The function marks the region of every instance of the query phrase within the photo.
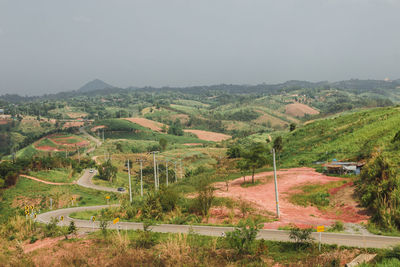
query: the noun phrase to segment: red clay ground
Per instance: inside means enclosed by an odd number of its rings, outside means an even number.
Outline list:
[[[162,132],[162,128],[164,125],[164,124],[154,121],[143,118],[126,118],[124,119],[134,123],[138,124],[142,126],[150,129],[154,131]]]
[[[285,109],[285,113],[292,116],[298,117],[302,117],[307,114],[313,115],[318,114],[319,114],[319,111],[312,108],[304,104],[298,103],[294,103],[286,105]]]
[[[184,132],[188,132],[194,134],[200,139],[208,141],[212,141],[217,142],[229,139],[231,138],[231,136],[220,133],[212,132],[208,131],[198,130],[185,129]]]
[[[300,227],[307,227],[311,226],[324,225],[328,226],[339,220],[345,223],[348,222],[355,223],[366,222],[369,217],[365,215],[365,211],[357,207],[357,203],[352,198],[352,191],[351,183],[329,192],[333,193],[334,207],[330,208],[325,211],[320,210],[316,207],[312,206],[304,207],[292,204],[288,199],[290,194],[294,193],[299,186],[307,184],[323,184],[336,181],[344,180],[344,178],[326,176],[325,174],[317,173],[314,169],[305,167],[278,171],[278,181],[279,201],[281,218],[277,221],[264,224],[264,228],[271,229],[276,229],[290,224],[294,224]],[[222,197],[228,197],[236,199],[242,199],[253,203],[258,207],[266,211],[276,213],[276,207],[273,179],[268,179],[266,183],[246,188],[240,186],[243,182],[243,178],[239,178],[231,182],[229,187],[229,191],[225,191],[225,183],[220,183],[216,186],[224,189],[221,191],[217,191],[216,195]],[[273,172],[263,172],[255,175],[256,179],[264,179],[269,176],[273,176]],[[246,179],[247,181],[252,178],[247,175]]]

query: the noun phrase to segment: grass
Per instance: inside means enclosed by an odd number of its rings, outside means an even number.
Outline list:
[[[263,182],[259,180],[257,180],[253,183],[250,181],[252,180],[244,182],[240,185],[242,188],[246,188],[259,185],[262,184],[263,184]]]
[[[29,175],[46,181],[55,182],[66,183],[70,183],[77,179],[80,175],[80,173],[76,173],[71,169],[62,168],[58,169],[49,170],[35,171],[37,172],[31,171]]]
[[[329,189],[336,188],[348,182],[346,181],[338,181],[336,182],[332,182],[324,184],[315,184],[305,185],[295,188],[302,191],[301,193],[296,193],[291,195],[289,199],[292,203],[297,205],[306,207],[310,205],[315,206],[321,209],[329,206],[330,202],[330,194],[328,193]]]
[[[43,211],[49,210],[50,206],[50,198],[53,198],[53,208],[65,208],[71,205],[71,197],[74,197],[76,200],[74,204],[80,206],[103,205],[107,203],[106,198],[107,195],[111,196],[110,203],[116,203],[118,195],[113,193],[99,191],[75,185],[68,185],[58,186],[50,185],[23,178],[19,178],[16,185],[8,189],[3,189],[1,192],[2,200],[0,203],[0,222],[4,221],[15,214],[23,214],[23,209],[25,205],[33,205]]]
[[[369,110],[363,110],[348,114],[334,116],[328,119],[320,120],[315,121],[297,129],[293,132],[284,134],[284,142],[283,151],[281,154],[282,163],[287,167],[303,165],[308,165],[315,161],[329,161],[335,158],[339,160],[355,160],[369,157],[372,151],[376,148],[384,149],[390,142],[399,129],[394,125],[400,125],[400,115],[399,108],[377,108]],[[386,151],[393,157],[400,157],[393,151]]]
[[[38,147],[43,146],[47,146],[55,148],[58,148],[59,146],[59,145],[55,143],[51,140],[47,138],[45,138],[39,141],[39,142],[34,145]]]

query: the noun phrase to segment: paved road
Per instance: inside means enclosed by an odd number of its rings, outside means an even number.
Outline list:
[[[92,174],[89,170],[85,170],[83,174],[79,179],[77,182],[78,185],[89,188],[97,190],[104,191],[120,193],[126,193],[124,192],[120,192],[115,188],[111,188],[97,185],[93,184],[92,179],[97,173],[96,169]]]
[[[400,237],[392,237],[372,235],[365,236],[360,235],[333,233],[322,233],[322,243],[327,244],[334,244],[346,246],[380,248],[388,248],[395,245],[400,244]],[[70,221],[74,221],[78,228],[92,228],[96,229],[100,228],[98,220],[94,223],[88,220],[83,220],[73,219],[68,216],[73,212],[85,211],[92,210],[96,210],[109,207],[107,204],[102,206],[97,206],[79,207],[56,210],[44,213],[38,215],[36,220],[43,223],[49,223],[52,217],[57,217],[64,216],[64,220],[58,224],[65,226],[69,225]],[[173,225],[174,224],[159,224],[161,225],[152,226],[151,230],[155,232],[170,233],[188,233],[191,229],[196,233],[209,236],[221,236],[226,232],[232,231],[235,228],[229,227],[205,226]],[[289,235],[288,231],[276,230],[268,230],[264,229],[259,232],[258,238],[261,239],[277,241],[289,241]],[[143,229],[143,223],[121,222],[114,226],[110,221],[109,229],[117,229],[118,226],[121,230]],[[314,240],[319,240],[319,233],[313,233]]]

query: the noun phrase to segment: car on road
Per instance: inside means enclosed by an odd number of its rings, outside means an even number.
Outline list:
[[[88,172],[93,173],[94,173],[94,170],[92,169]]]
[[[117,188],[117,191],[122,192],[126,191],[125,190],[125,188],[121,187]]]

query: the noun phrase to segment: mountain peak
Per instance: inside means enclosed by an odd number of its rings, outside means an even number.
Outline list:
[[[105,89],[110,88],[115,88],[115,86],[110,85],[99,79],[95,79],[87,83],[77,90],[80,92],[88,92],[92,91]]]

